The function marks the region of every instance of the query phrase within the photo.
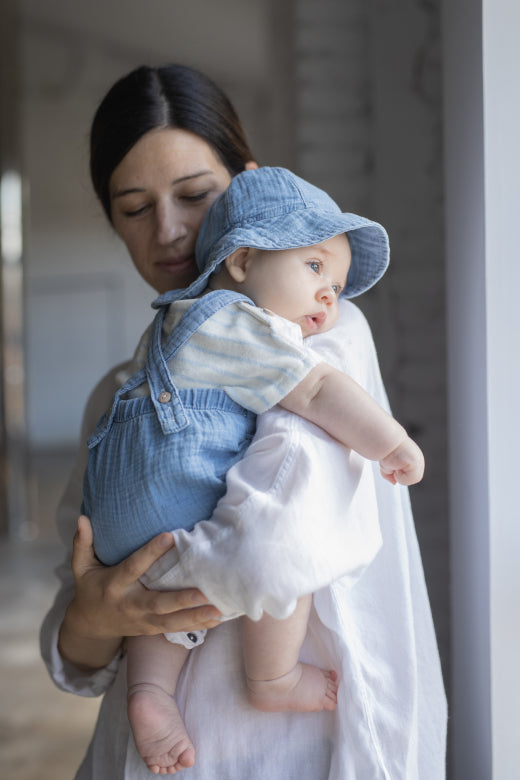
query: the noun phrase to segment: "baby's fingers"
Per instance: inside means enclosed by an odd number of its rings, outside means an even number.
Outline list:
[[[397,481],[394,475],[394,472],[385,472],[381,467],[380,472],[382,476],[382,477],[393,485],[397,484]]]

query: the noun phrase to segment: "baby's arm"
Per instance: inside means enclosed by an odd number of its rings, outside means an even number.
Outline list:
[[[354,450],[369,460],[379,461],[383,477],[394,484],[411,485],[421,480],[424,472],[424,458],[420,449],[408,436],[403,427],[377,404],[367,392],[346,374],[325,363],[320,363],[279,403],[282,407],[316,424],[347,447]]]

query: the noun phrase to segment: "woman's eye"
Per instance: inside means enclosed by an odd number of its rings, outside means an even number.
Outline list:
[[[182,195],[182,200],[190,203],[194,203],[199,201],[203,201],[208,195],[208,191],[204,191],[199,193],[187,195]]]
[[[138,216],[142,214],[147,210],[148,207],[149,206],[145,205],[138,208],[130,209],[125,210],[124,214],[128,217],[134,217]]]

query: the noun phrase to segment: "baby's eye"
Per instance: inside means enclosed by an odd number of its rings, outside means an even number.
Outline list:
[[[339,295],[342,289],[341,285],[337,284],[333,284],[332,287],[333,292],[337,295]]]
[[[321,264],[317,261],[310,261],[308,264],[310,269],[314,272],[319,274],[321,269]]]

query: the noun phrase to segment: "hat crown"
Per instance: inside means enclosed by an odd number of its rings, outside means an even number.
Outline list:
[[[346,233],[350,242],[351,262],[346,285],[341,295],[348,298],[354,297],[371,288],[386,270],[389,260],[388,236],[381,225],[356,214],[344,212],[328,194],[284,168],[261,168],[242,172],[232,179],[227,189],[212,204],[203,221],[195,248],[196,260],[200,275],[188,288],[171,290],[158,298],[152,305],[158,308],[182,297],[193,298],[203,293],[210,277],[233,251],[241,247],[249,247],[269,251],[277,251],[319,244],[341,233]]]
[[[252,227],[256,224],[288,214],[309,210],[340,214],[342,210],[328,194],[284,168],[262,168],[243,172],[232,180],[228,188],[214,203],[202,226],[197,243],[197,261],[199,270],[203,271],[211,255],[210,250],[221,238],[232,230],[246,226]]]

